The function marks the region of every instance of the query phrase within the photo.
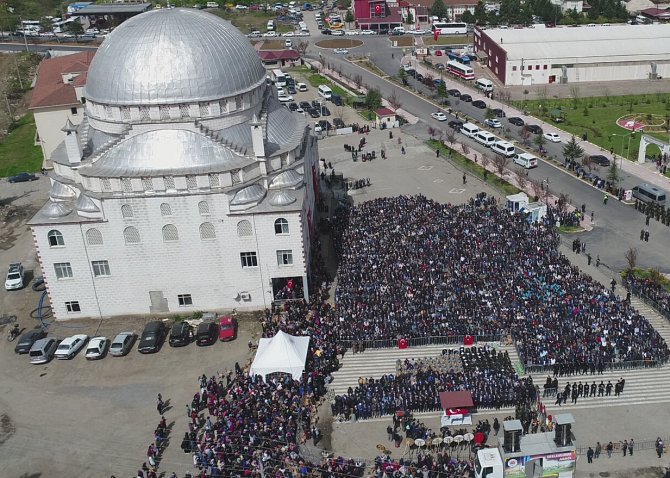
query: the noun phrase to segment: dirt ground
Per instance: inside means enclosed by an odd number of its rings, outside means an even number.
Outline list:
[[[30,85],[34,76],[38,62],[37,57],[29,57],[16,53],[0,53],[0,98],[5,99],[0,108],[0,141],[6,136],[8,127],[11,121],[11,117],[19,118],[27,112],[27,106],[30,101],[30,90],[25,95],[16,97],[8,94],[9,84],[19,73],[21,77],[21,83],[25,87]],[[12,110],[10,115],[8,108]]]

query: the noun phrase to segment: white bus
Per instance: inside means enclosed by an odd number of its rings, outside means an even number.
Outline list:
[[[271,78],[274,83],[277,87],[281,87],[286,86],[286,77],[284,73],[283,73],[281,69],[273,69],[272,72],[272,76]]]
[[[465,35],[467,32],[467,23],[457,23],[437,22],[432,23],[432,31],[439,30],[440,35]]]
[[[447,63],[447,71],[452,74],[461,78],[468,80],[474,80],[474,72],[473,68],[453,60],[452,60]]]

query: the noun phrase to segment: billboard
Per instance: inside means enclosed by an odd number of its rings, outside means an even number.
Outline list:
[[[574,475],[576,458],[576,451],[572,451],[553,453],[542,455],[530,455],[505,459],[505,469],[504,474],[505,478],[526,478],[526,465],[532,465],[532,461],[537,461],[537,466],[542,468],[542,474],[537,476],[556,478],[570,478]]]

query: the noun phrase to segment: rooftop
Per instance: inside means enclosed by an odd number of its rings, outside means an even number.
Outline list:
[[[621,25],[586,27],[578,27],[506,29],[488,29],[482,32],[500,45],[507,53],[507,60],[545,60],[550,58],[565,59],[573,63],[630,61],[631,56],[638,61],[651,61],[665,59],[670,55],[670,25],[664,24],[654,25]]]
[[[86,75],[95,51],[87,51],[78,53],[46,59],[40,63],[30,105],[30,109],[66,105],[79,104],[74,87],[83,86],[86,79]],[[62,76],[69,73],[75,75],[71,83],[65,83]]]
[[[101,4],[92,4],[79,9],[74,14],[78,16],[95,15],[133,14],[138,14],[147,11],[151,8],[151,3],[105,3]]]

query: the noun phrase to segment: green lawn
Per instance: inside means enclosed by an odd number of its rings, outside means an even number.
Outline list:
[[[211,12],[229,21],[243,33],[247,34],[253,31],[267,32],[267,21],[271,19],[275,20],[276,26],[276,32],[281,33],[295,31],[295,26],[276,22],[277,15],[273,12],[265,13],[261,11],[250,11],[242,12],[234,10],[225,10],[219,9]]]
[[[644,122],[656,124],[658,126],[646,128],[646,133],[666,142],[670,139],[664,123],[670,120],[670,94],[656,93],[636,96],[610,96],[570,99],[559,99],[549,98],[544,100],[524,101],[515,102],[518,107],[526,109],[533,115],[552,123],[549,111],[556,109],[562,110],[566,121],[555,125],[579,137],[586,133],[589,141],[617,154],[634,161],[637,159],[640,137],[639,133],[627,136],[632,132],[616,125],[616,120],[627,115],[635,114]],[[658,154],[660,150],[654,145],[647,147],[647,155]],[[651,118],[646,115],[656,115]]]
[[[43,155],[40,147],[35,145],[35,138],[36,128],[33,115],[28,113],[17,122],[17,127],[5,138],[4,142],[0,143],[0,177],[4,177],[11,176],[23,171],[36,172],[41,170],[43,162]]]
[[[348,103],[350,95],[342,88],[327,78],[319,74],[312,74],[306,77],[311,86],[316,87],[322,85],[326,85],[330,87],[333,92],[341,97],[344,101]]]

